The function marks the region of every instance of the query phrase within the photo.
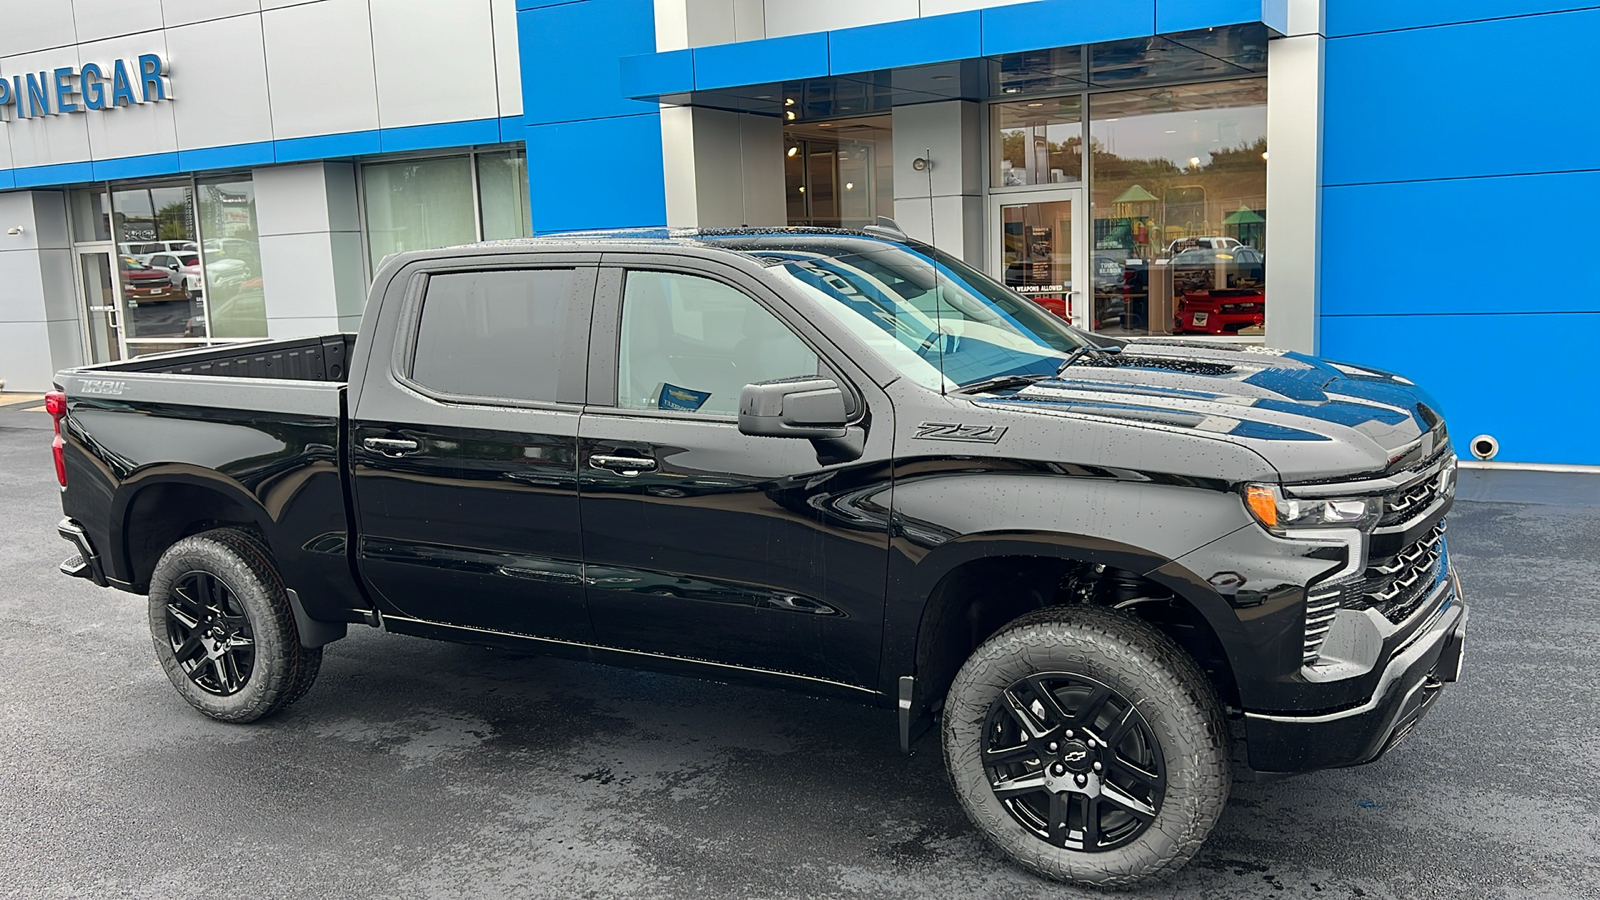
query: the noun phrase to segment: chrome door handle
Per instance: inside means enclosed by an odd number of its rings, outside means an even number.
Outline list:
[[[627,456],[601,455],[597,454],[590,457],[589,461],[590,467],[610,470],[629,477],[636,476],[642,472],[656,470],[657,462],[651,458]]]
[[[365,449],[376,452],[389,457],[397,457],[417,450],[420,446],[418,441],[407,439],[371,438],[365,438],[362,443]]]

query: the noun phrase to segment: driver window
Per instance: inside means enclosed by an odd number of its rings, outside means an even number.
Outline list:
[[[629,409],[656,409],[730,416],[737,414],[740,393],[745,384],[818,373],[819,358],[784,323],[751,298],[736,289],[707,278],[676,273],[632,271],[627,274],[623,297],[618,360],[618,407]]]

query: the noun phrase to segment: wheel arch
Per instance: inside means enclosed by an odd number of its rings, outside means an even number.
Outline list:
[[[141,470],[122,482],[113,498],[110,543],[114,553],[113,567],[136,593],[148,590],[150,576],[162,553],[180,539],[213,528],[231,526],[253,530],[265,542],[269,541],[271,518],[261,504],[242,484],[213,470],[187,465],[172,465]]]
[[[910,621],[889,633],[905,635],[897,659],[886,660],[889,679],[910,672],[915,679],[915,696],[911,698],[913,716],[937,709],[957,670],[975,648],[1012,620],[1037,608],[1086,600],[1071,593],[1073,581],[1091,576],[1101,584],[1117,583],[1117,591],[1143,591],[1161,603],[1128,603],[1128,611],[1174,639],[1211,677],[1225,703],[1235,702],[1235,667],[1226,650],[1242,626],[1227,601],[1202,578],[1160,554],[1107,538],[1064,533],[1011,531],[969,534],[938,547],[917,565],[901,596],[918,602]],[[1095,604],[1111,606],[1116,594],[1101,594]]]

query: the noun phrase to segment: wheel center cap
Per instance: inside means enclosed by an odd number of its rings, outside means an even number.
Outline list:
[[[1075,740],[1064,742],[1060,751],[1060,760],[1067,770],[1079,774],[1086,773],[1092,770],[1093,762],[1091,751],[1085,743]]]

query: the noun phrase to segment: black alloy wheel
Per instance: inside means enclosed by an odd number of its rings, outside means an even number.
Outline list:
[[[236,594],[222,579],[204,571],[192,571],[180,576],[171,590],[166,608],[167,639],[182,670],[195,685],[210,694],[228,696],[237,693],[250,679],[255,665],[255,640],[249,616]]]
[[[1024,678],[1002,691],[991,705],[984,731],[983,764],[994,794],[1015,821],[1044,841],[1067,850],[1101,852],[1121,848],[1141,836],[1159,814],[1166,789],[1166,765],[1156,734],[1132,702],[1108,686],[1088,676],[1065,672],[1046,672]]]

